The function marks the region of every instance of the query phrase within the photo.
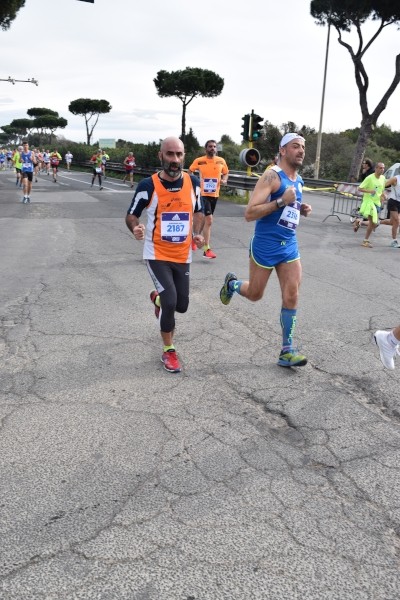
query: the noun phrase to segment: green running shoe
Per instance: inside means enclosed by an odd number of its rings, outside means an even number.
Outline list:
[[[307,359],[303,354],[298,353],[297,349],[291,349],[280,354],[277,364],[284,367],[303,366],[307,364]]]
[[[233,291],[230,291],[228,286],[230,281],[235,280],[237,280],[237,276],[233,273],[229,272],[225,277],[224,285],[222,287],[220,291],[220,297],[221,301],[224,305],[228,305],[234,293]]]

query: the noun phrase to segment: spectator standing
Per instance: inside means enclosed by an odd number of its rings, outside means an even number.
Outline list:
[[[374,165],[371,159],[367,158],[365,158],[362,164],[360,180],[361,184],[363,182],[365,178],[374,173]]]

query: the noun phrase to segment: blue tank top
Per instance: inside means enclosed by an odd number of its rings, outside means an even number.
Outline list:
[[[282,241],[289,240],[296,236],[296,229],[299,221],[302,198],[302,190],[304,182],[298,174],[294,183],[279,166],[273,166],[273,170],[277,173],[281,180],[281,184],[278,190],[271,195],[269,201],[273,201],[281,197],[287,188],[294,185],[296,193],[296,201],[293,203],[257,220],[255,226],[255,230],[254,239],[257,244],[262,242],[263,239]]]
[[[32,153],[33,152],[30,151],[26,152],[21,152],[20,154],[20,158],[22,165],[22,171],[25,172],[33,172],[34,168],[32,157]]]

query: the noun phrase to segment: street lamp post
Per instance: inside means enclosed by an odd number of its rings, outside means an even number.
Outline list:
[[[38,81],[34,78],[29,78],[26,80],[21,80],[13,78],[10,76],[6,79],[4,79],[0,78],[0,81],[5,81],[13,84],[14,86],[16,82],[22,82],[31,83],[37,86],[38,86]]]
[[[327,70],[329,49],[330,35],[330,21],[328,24],[328,29],[326,49],[325,62],[323,82],[323,86],[322,95],[320,116],[318,136],[317,139],[317,145],[315,165],[314,172],[314,178],[318,179],[319,175],[320,161],[321,143],[322,137],[322,126],[324,105]]]

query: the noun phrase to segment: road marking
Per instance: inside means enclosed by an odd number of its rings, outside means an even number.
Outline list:
[[[103,188],[114,193],[123,193],[128,192],[132,193],[135,191],[130,188],[126,188],[125,184],[119,183],[112,184],[118,186],[125,188],[122,190],[116,190],[103,184]],[[90,182],[68,176],[66,176],[59,174],[59,177],[63,177],[70,180],[85,184],[91,187],[91,183]],[[69,185],[67,184],[61,184],[64,185]],[[94,192],[95,188],[93,188]],[[97,189],[99,192],[98,188]]]
[[[135,190],[129,187],[122,183],[113,183],[108,182],[108,185],[103,185],[103,191],[107,192],[111,192],[114,194],[124,194],[129,193],[133,195]],[[33,183],[32,188],[38,190],[37,186],[45,183],[50,184],[50,188],[51,187],[55,186],[53,180],[46,178],[49,176],[44,176],[39,174],[38,181]],[[58,179],[62,178],[66,180],[74,181],[91,187],[91,182],[58,173]],[[4,173],[14,180],[15,178],[15,173],[14,175],[10,169],[8,172],[4,170],[5,171],[0,171],[0,173]],[[55,185],[70,187],[70,184],[66,182],[62,182],[58,180]],[[109,187],[111,185],[113,185],[124,188],[119,190]],[[93,191],[101,191],[97,188],[93,187]],[[49,188],[47,187],[40,191],[47,191]],[[52,189],[56,190],[56,186]]]

